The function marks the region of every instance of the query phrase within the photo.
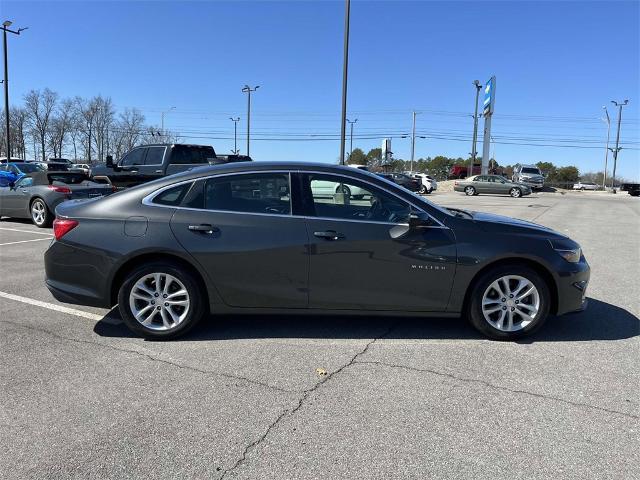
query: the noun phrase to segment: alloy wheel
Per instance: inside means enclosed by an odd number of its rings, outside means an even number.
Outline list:
[[[517,198],[521,196],[521,192],[520,189],[516,188],[512,188],[510,192],[510,193],[512,197]]]
[[[44,223],[46,216],[46,205],[40,200],[35,200],[32,204],[31,209],[31,213],[33,221],[38,225],[40,225]]]
[[[482,312],[486,321],[497,330],[505,332],[515,332],[523,329],[535,321],[541,306],[540,295],[534,283],[524,277],[516,275],[507,275],[497,279],[488,286],[482,297]]]
[[[143,326],[151,330],[162,331],[172,330],[183,322],[189,313],[190,303],[189,294],[185,286],[178,278],[166,273],[153,273],[145,275],[136,281],[129,294],[129,305],[134,318]]]
[[[475,188],[470,186],[465,188],[465,194],[469,196],[471,196],[475,194]]]

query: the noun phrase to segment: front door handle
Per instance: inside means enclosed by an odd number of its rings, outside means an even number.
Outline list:
[[[220,230],[216,227],[215,227],[210,224],[201,224],[197,225],[189,225],[188,228],[190,231],[197,232],[205,234],[212,234],[219,231]]]
[[[345,237],[344,234],[337,232],[333,230],[328,230],[330,231],[322,231],[314,232],[314,236],[328,240],[330,240],[334,241]]]

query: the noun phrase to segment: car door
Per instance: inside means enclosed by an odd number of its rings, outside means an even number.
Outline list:
[[[483,175],[479,175],[475,177],[472,183],[473,187],[476,189],[477,193],[490,193],[489,185],[487,181],[487,177]]]
[[[116,172],[117,185],[126,187],[133,186],[143,183],[141,175],[139,175],[141,167],[143,167],[147,150],[147,147],[138,147],[131,150],[121,161],[118,166],[120,171]]]
[[[291,214],[290,172],[263,172],[216,176],[195,183],[183,202],[183,208],[177,208],[171,222],[171,229],[180,243],[208,274],[224,302],[228,305],[242,307],[306,308],[308,304],[308,240],[304,217],[296,217]]]
[[[32,193],[31,188],[33,185],[33,178],[29,177],[22,177],[15,183],[14,187],[7,187],[3,188],[2,203],[2,214],[7,216],[20,218],[28,215],[29,205]]]
[[[407,222],[410,212],[416,208],[390,192],[361,180],[334,174],[312,173],[300,173],[299,177],[310,245],[309,270],[309,304],[310,308],[329,309],[399,311],[445,311],[456,267],[456,247],[453,232],[436,221],[427,228],[410,229]],[[352,192],[356,188],[368,193],[361,199],[349,198],[337,193],[331,198],[315,195],[314,182],[344,183]]]
[[[138,166],[138,171],[136,175],[138,181],[141,183],[147,182],[164,176],[165,173],[163,163],[167,146],[148,146],[146,149],[146,153],[143,158],[143,163]]]

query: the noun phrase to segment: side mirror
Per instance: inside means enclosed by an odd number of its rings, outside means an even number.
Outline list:
[[[105,160],[106,167],[111,168],[115,167],[114,166],[113,158],[111,155],[107,155],[106,158],[106,162]]]
[[[424,212],[412,212],[409,216],[409,227],[413,229],[416,228],[421,228],[430,226],[434,224],[433,220],[431,216]]]
[[[11,181],[8,183],[8,187],[11,189],[14,189],[15,187],[15,182]]]

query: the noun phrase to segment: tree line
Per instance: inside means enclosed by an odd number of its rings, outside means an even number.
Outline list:
[[[11,152],[7,152],[6,135],[4,131],[0,137],[0,156],[39,160],[44,161],[49,158],[70,158],[90,163],[104,161],[108,154],[118,158],[135,146],[150,143],[171,143],[177,141],[177,137],[174,133],[146,123],[145,116],[137,108],[128,108],[117,114],[111,98],[98,95],[87,99],[79,96],[68,98],[61,98],[57,92],[46,88],[42,90],[32,90],[24,95],[22,105],[10,108],[9,116],[10,124],[10,140]],[[0,116],[4,127],[6,112],[3,110]]]

